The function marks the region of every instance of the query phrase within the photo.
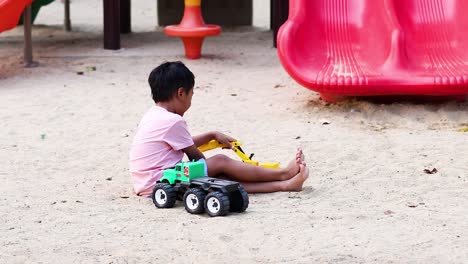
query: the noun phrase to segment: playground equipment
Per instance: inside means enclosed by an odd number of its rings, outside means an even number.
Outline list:
[[[342,96],[400,95],[420,95],[453,96],[463,100],[468,92],[468,21],[465,11],[468,7],[468,0],[339,0],[295,0],[290,2],[289,18],[281,28],[278,35],[278,54],[282,64],[291,77],[306,88],[317,91],[325,101],[333,102]]]
[[[21,15],[23,11],[26,7],[32,3],[32,0],[0,0],[0,32],[12,29],[17,25]]]
[[[32,11],[31,10],[31,4],[32,0],[0,0],[0,32],[2,32],[14,28],[18,23],[21,14],[23,11],[24,25],[24,61],[26,67],[34,67],[38,65],[37,63],[33,61],[32,48],[32,42],[31,29],[32,25],[31,18]]]
[[[246,163],[266,168],[270,168],[275,169],[279,168],[279,163],[275,162],[266,162],[262,163],[251,159],[254,155],[254,153],[250,154],[250,156],[247,156],[247,155],[241,147],[241,143],[237,141],[233,141],[235,142],[231,142],[232,148],[232,149],[241,159],[244,163]],[[222,144],[215,140],[211,140],[211,141],[197,148],[203,152],[214,149],[219,148],[227,148],[228,146],[224,144]]]
[[[32,21],[37,15],[41,6],[51,3],[54,0],[0,0],[0,33],[13,28],[20,22],[24,24],[24,61],[26,67],[34,67],[39,65],[33,61],[32,46]],[[71,30],[71,26],[69,14],[70,14],[69,9],[70,0],[64,0],[65,12],[65,20],[64,26],[67,31]],[[21,14],[23,14],[22,19]]]
[[[197,162],[183,162],[176,164],[175,169],[166,169],[163,174],[163,177],[158,181],[153,190],[152,195],[152,200],[156,207],[161,208],[172,208],[177,199],[183,200],[186,211],[192,214],[200,214],[205,211],[211,216],[223,216],[230,212],[243,212],[247,209],[249,202],[249,198],[247,193],[241,185],[237,182],[208,177],[205,176],[205,162],[199,161]]]
[[[201,0],[185,0],[184,14],[181,22],[177,25],[173,25],[165,27],[164,31],[167,35],[181,38],[183,42],[185,50],[185,56],[190,59],[197,59],[201,57],[201,51],[203,42],[205,37],[219,35],[221,32],[221,28],[216,25],[207,25],[204,21],[201,12]]]

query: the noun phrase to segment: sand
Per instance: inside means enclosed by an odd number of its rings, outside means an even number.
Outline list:
[[[22,27],[0,34],[0,118],[2,126],[0,141],[0,263],[344,263],[466,263],[468,254],[468,134],[456,131],[468,125],[468,103],[404,101],[383,102],[356,98],[330,105],[320,100],[319,95],[296,84],[283,69],[272,45],[267,1],[255,1],[254,27],[226,29],[221,36],[206,39],[201,60],[185,60],[180,40],[167,37],[156,27],[155,4],[133,0],[133,34],[122,36],[122,51],[102,50],[102,9],[100,1],[72,1],[73,32],[67,33],[61,29],[63,7],[59,0],[41,10],[33,33],[35,58],[41,65],[37,68],[22,68]],[[186,213],[181,203],[171,210],[155,209],[150,199],[134,196],[127,163],[129,145],[141,116],[152,104],[146,78],[152,68],[167,60],[183,60],[196,75],[196,86],[192,107],[185,116],[193,135],[214,129],[230,134],[242,142],[245,150],[261,161],[278,161],[285,164],[294,157],[296,147],[303,147],[311,174],[302,192],[250,195],[250,205],[245,213],[214,218]],[[226,150],[216,150],[206,154],[224,153],[236,159],[234,154]],[[436,174],[426,174],[424,170],[438,169]]]

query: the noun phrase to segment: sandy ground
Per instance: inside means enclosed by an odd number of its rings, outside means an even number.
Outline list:
[[[255,1],[255,27],[231,29],[205,42],[203,59],[192,61],[184,59],[180,40],[167,37],[155,25],[155,5],[142,0],[133,2],[133,34],[123,36],[121,51],[102,50],[102,11],[100,1],[85,0],[72,2],[73,33],[61,31],[62,5],[57,1],[41,11],[34,29],[34,54],[41,67],[30,69],[22,68],[22,28],[0,34],[0,118],[2,126],[0,140],[0,263],[351,263],[466,263],[468,256],[468,134],[456,131],[468,125],[468,104],[449,101],[437,103],[399,102],[387,103],[355,99],[332,105],[323,103],[317,94],[299,86],[285,72],[279,62],[268,29],[268,8],[263,1]],[[215,218],[187,214],[181,204],[170,210],[156,209],[149,199],[133,195],[127,163],[128,148],[141,115],[152,105],[146,79],[151,69],[166,60],[183,60],[197,76],[193,108],[185,115],[193,134],[219,129],[243,141],[246,152],[254,152],[258,160],[287,162],[293,158],[296,147],[303,147],[312,177],[301,193],[280,193],[250,196],[251,204],[245,213]],[[425,174],[424,169],[438,168],[436,174]],[[87,71],[87,67],[96,67],[96,71]]]

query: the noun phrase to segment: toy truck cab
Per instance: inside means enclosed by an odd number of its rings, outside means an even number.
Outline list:
[[[172,185],[178,182],[184,182],[188,183],[190,180],[201,177],[204,177],[205,166],[204,162],[198,161],[200,162],[183,162],[179,163],[172,169],[167,169],[163,171],[163,177],[158,182],[164,182],[168,183]]]
[[[195,214],[199,214],[205,211],[211,216],[220,216],[225,215],[229,212],[242,212],[247,209],[249,201],[247,192],[243,188],[238,182],[231,181],[215,178],[205,176],[205,163],[202,161],[198,162],[183,162],[179,163],[173,168],[165,170],[162,177],[157,183],[153,190],[152,199],[156,207],[161,208],[169,208],[173,207],[177,199],[183,200],[186,210],[190,213]]]

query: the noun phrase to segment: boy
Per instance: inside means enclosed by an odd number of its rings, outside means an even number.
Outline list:
[[[129,169],[132,175],[135,192],[139,195],[150,195],[158,179],[162,178],[163,170],[174,166],[183,159],[185,153],[189,160],[198,160],[202,159],[206,161],[208,177],[221,177],[226,179],[240,182],[248,193],[260,193],[282,191],[301,191],[303,184],[308,177],[309,171],[305,164],[303,152],[299,148],[295,158],[286,168],[278,169],[268,169],[244,163],[230,158],[224,155],[216,155],[205,160],[205,156],[196,148],[214,139],[229,146],[236,139],[219,132],[210,132],[192,137],[189,132],[187,125],[183,117],[184,113],[190,108],[194,87],[194,74],[181,62],[166,62],[154,69],[148,79],[155,105],[144,115],[139,125],[130,149]]]

